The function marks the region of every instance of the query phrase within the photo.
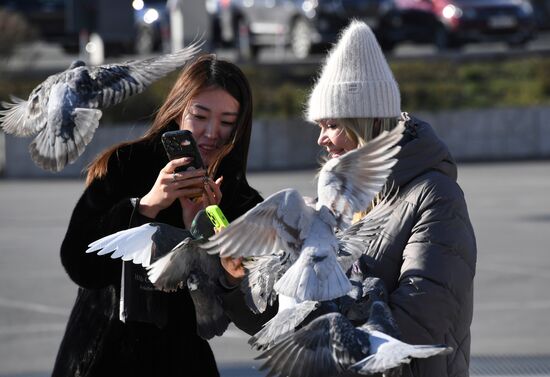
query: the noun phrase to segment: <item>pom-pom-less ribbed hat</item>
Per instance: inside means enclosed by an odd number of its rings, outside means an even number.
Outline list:
[[[306,113],[307,120],[312,122],[324,119],[353,118],[386,118],[397,117],[401,114],[400,103],[400,94],[398,86],[373,32],[368,25],[360,21],[352,21],[348,27],[344,29],[338,42],[328,55],[320,77],[317,82],[310,96]]]

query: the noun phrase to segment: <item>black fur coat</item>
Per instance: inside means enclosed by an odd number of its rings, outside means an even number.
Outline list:
[[[119,310],[121,271],[122,262],[108,257],[84,253],[89,243],[106,235],[152,221],[136,212],[129,198],[144,196],[150,190],[160,171],[168,161],[158,138],[152,142],[141,142],[120,148],[110,157],[107,177],[93,181],[86,189],[74,209],[66,235],[61,247],[61,260],[69,276],[79,287],[77,298],[66,328],[53,371],[53,376],[133,376],[219,376],[215,361],[208,343],[197,335],[194,309],[188,290],[183,290],[173,293],[155,292],[167,314],[166,324],[161,328],[151,323],[119,321]],[[220,206],[230,222],[261,201],[260,195],[250,187],[238,168],[226,163],[221,167],[218,175],[225,176],[222,186],[223,198]],[[224,301],[226,312],[237,326],[251,334],[257,331],[274,312],[266,313],[264,317],[253,316],[246,308],[241,293],[237,290],[227,291]],[[155,221],[183,227],[180,204],[175,202],[172,206],[160,212]]]

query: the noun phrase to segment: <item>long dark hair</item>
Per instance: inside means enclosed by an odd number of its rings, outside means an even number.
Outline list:
[[[209,175],[215,176],[220,165],[224,161],[224,166],[231,165],[232,171],[241,177],[245,176],[252,124],[252,95],[248,81],[241,70],[235,65],[229,62],[217,59],[215,55],[210,54],[201,56],[184,68],[156,115],[152,125],[142,137],[135,140],[117,144],[107,149],[88,166],[86,184],[89,185],[94,179],[104,177],[107,173],[108,162],[113,153],[121,147],[139,142],[156,140],[186,109],[189,101],[205,88],[216,87],[224,89],[239,102],[239,113],[236,126],[229,143],[225,145],[218,157],[208,169]]]

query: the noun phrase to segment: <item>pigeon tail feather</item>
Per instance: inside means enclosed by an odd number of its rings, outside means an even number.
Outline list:
[[[308,300],[313,301],[328,301],[345,295],[351,290],[352,286],[344,272],[341,268],[334,255],[326,257],[321,266],[315,266],[308,263],[305,258],[299,258],[275,284],[274,289],[280,294],[294,298],[299,302]],[[319,276],[319,270],[324,269],[323,276],[327,276],[330,278],[323,278]]]
[[[81,108],[75,109],[75,116],[74,120],[75,126],[68,139],[62,136],[53,134],[47,127],[40,132],[29,146],[29,150],[33,161],[42,168],[54,172],[59,172],[69,163],[73,163],[83,152],[87,144],[91,141],[99,123],[102,114],[101,110]]]

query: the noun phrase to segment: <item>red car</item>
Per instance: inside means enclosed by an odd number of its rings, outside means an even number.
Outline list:
[[[420,43],[433,43],[440,49],[459,47],[465,43],[492,41],[505,42],[512,46],[522,46],[535,36],[536,25],[533,8],[528,0],[395,0],[395,11],[391,21],[392,27],[391,39],[394,44],[404,41],[410,41]]]

